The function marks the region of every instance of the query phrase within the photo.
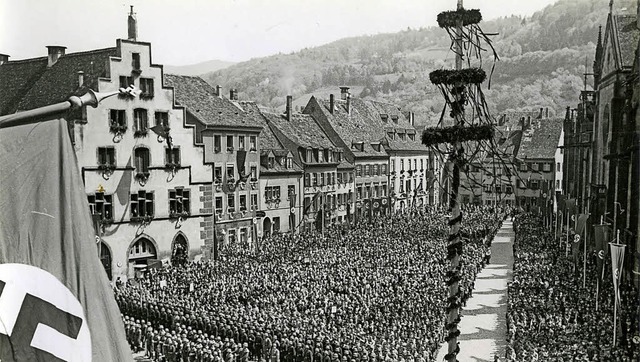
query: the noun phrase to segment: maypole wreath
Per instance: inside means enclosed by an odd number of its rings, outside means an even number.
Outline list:
[[[486,50],[483,44],[493,49],[494,65],[498,57],[487,34],[483,33],[478,24],[483,19],[478,9],[465,10],[462,5],[462,0],[458,0],[457,11],[446,11],[439,14],[437,18],[438,25],[446,30],[452,41],[451,50],[456,54],[456,68],[434,70],[429,75],[430,81],[438,87],[445,100],[445,104],[437,126],[424,129],[421,142],[447,158],[448,176],[450,180],[449,198],[448,202],[451,215],[448,222],[450,228],[448,237],[447,256],[450,262],[446,283],[449,289],[446,307],[447,320],[445,326],[447,330],[445,340],[448,344],[448,352],[444,358],[450,362],[458,361],[456,357],[460,350],[457,339],[460,334],[458,327],[460,320],[461,294],[459,286],[461,271],[460,257],[463,251],[460,231],[462,218],[458,196],[461,169],[476,156],[483,143],[492,142],[494,137],[494,124],[480,86],[488,77],[482,66],[481,53]],[[454,125],[444,127],[443,122],[448,107],[449,115],[454,121]],[[472,67],[470,58],[478,59],[479,65]],[[471,109],[470,115],[465,113],[466,106]],[[462,64],[465,57],[467,68],[463,69]]]

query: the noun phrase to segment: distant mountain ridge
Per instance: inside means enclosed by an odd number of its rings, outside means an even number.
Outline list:
[[[163,67],[165,73],[182,75],[189,76],[196,76],[201,75],[219,70],[224,69],[237,63],[234,62],[225,61],[219,60],[210,60],[208,61],[202,62],[194,64],[181,66],[165,65]]]
[[[451,40],[443,29],[428,27],[387,34],[346,38],[319,47],[307,48],[297,52],[254,59],[201,75],[208,83],[226,88],[238,88],[240,99],[251,100],[274,110],[281,109],[287,95],[294,95],[294,105],[305,105],[310,95],[318,94],[325,98],[327,92],[339,93],[338,86],[353,86],[352,94],[397,104],[416,113],[416,123],[428,124],[439,120],[444,102],[436,87],[428,79],[429,72],[436,69],[453,67],[454,54],[449,50]],[[560,0],[529,17],[513,16],[479,23],[485,33],[499,33],[491,38],[499,56],[489,91],[486,81],[483,86],[488,104],[494,115],[510,110],[529,110],[547,106],[552,113],[561,112],[568,106],[575,106],[583,86],[583,72],[591,72],[599,26],[605,26],[609,0]],[[635,0],[616,1],[616,6],[635,10]],[[485,53],[483,61],[487,67],[489,53]]]

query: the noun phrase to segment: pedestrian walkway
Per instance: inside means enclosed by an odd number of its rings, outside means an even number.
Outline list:
[[[507,219],[492,242],[491,251],[491,262],[478,274],[472,296],[462,309],[462,317],[459,327],[461,333],[458,339],[460,343],[460,352],[456,358],[460,361],[488,361],[493,362],[495,355],[499,356],[500,360],[504,360],[506,344],[507,328],[506,323],[507,301],[507,283],[512,280],[513,260],[513,248],[514,234],[511,220]],[[437,361],[443,361],[448,348],[445,342],[439,351]]]

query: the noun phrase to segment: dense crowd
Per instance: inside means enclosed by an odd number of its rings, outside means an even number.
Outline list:
[[[183,266],[152,270],[139,282],[116,286],[115,292],[127,329],[127,335],[134,350],[143,351],[151,358],[160,361],[364,361],[432,361],[443,338],[445,317],[444,308],[448,290],[444,281],[447,269],[446,248],[448,230],[446,217],[442,210],[424,209],[373,220],[347,228],[333,228],[322,234],[281,234],[262,241],[258,252],[244,250],[226,254],[220,261],[189,262]],[[497,231],[504,216],[504,211],[495,212],[487,207],[469,207],[464,213],[462,234],[464,238],[461,286],[464,301],[470,296],[476,275],[483,267],[488,242]]]
[[[640,340],[633,337],[638,335],[638,293],[627,281],[621,284],[621,305],[617,311],[620,325],[616,346],[613,346],[613,288],[611,273],[600,282],[598,311],[595,306],[596,278],[599,278],[593,259],[588,256],[586,289],[582,285],[582,276],[573,272],[573,261],[568,258],[551,233],[543,229],[538,218],[527,215],[515,220],[516,236],[514,247],[514,265],[513,280],[508,289],[508,345],[506,355],[508,361],[640,361]]]

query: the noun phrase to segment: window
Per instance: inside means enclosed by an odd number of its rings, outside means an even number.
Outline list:
[[[98,165],[101,166],[110,166],[112,167],[116,165],[115,154],[115,148],[113,147],[98,147],[97,152],[98,150]]]
[[[388,188],[387,184],[383,183],[381,186],[381,195],[382,197],[386,197],[387,195],[387,186]]]
[[[306,187],[310,187],[311,185],[310,174],[306,173],[304,176],[304,186]]]
[[[556,165],[556,172],[561,172],[561,163],[558,162]]]
[[[235,194],[228,194],[227,197],[227,212],[230,213],[235,212]]]
[[[152,192],[148,192],[141,190],[136,193],[131,194],[131,204],[130,215],[133,220],[140,218],[153,218],[154,214],[154,195]]]
[[[356,165],[356,175],[357,177],[361,177],[362,175],[362,165]]]
[[[325,184],[325,175],[324,173],[320,173],[320,181],[319,186],[324,186]]]
[[[420,159],[420,167],[421,165],[420,169],[423,170],[424,170],[424,159]]]
[[[338,184],[342,184],[343,182],[343,173],[339,172],[341,173],[337,173],[337,180]]]
[[[239,140],[238,149],[243,150],[245,149],[245,136],[239,136],[238,138]]]
[[[169,116],[168,112],[156,111],[154,114],[155,121],[155,125],[157,126],[161,126],[168,130],[169,126]]]
[[[266,202],[279,202],[280,200],[280,186],[267,186],[269,187],[265,187],[265,198]]]
[[[539,164],[537,163],[532,163],[531,168],[534,171],[539,171]]]
[[[135,169],[138,174],[148,174],[149,172],[150,158],[150,154],[149,149],[143,147],[135,148]]]
[[[320,163],[324,162],[324,154],[323,150],[319,150],[318,155],[318,162]]]
[[[235,174],[234,170],[234,166],[232,165],[227,165],[227,173],[226,171],[227,180],[228,182],[232,182],[234,178]]]
[[[109,124],[111,132],[122,133],[126,130],[126,114],[125,110],[119,110],[112,109],[110,112]]]
[[[559,189],[560,189],[560,180],[556,180],[556,187],[554,188]]]
[[[223,210],[223,199],[221,196],[217,196],[216,198],[215,196],[215,212],[218,214],[222,214]]]
[[[296,194],[295,185],[288,185],[288,200],[291,200],[293,197],[294,201],[295,199]]]
[[[275,233],[280,231],[280,217],[274,217],[273,220],[273,232]]]
[[[286,159],[286,168],[288,169],[292,169],[293,167],[293,158],[290,156],[289,155]]]
[[[232,152],[234,149],[234,140],[232,135],[228,135],[227,138],[227,150],[228,152]]]
[[[93,195],[88,195],[88,201],[91,213],[92,214],[99,214],[102,221],[111,221],[113,218],[113,214],[112,195],[106,195],[102,192],[98,192]]]
[[[132,53],[132,66],[133,70],[140,70],[141,66],[140,58],[140,54],[138,53]]]
[[[501,193],[502,191],[502,186],[500,185],[495,185],[495,192],[497,193]]]
[[[134,81],[133,77],[129,76],[120,76],[119,79],[119,87],[122,88],[126,89],[127,88],[134,85]]]
[[[415,141],[415,134],[409,134],[408,136],[411,141]]]
[[[218,166],[214,168],[214,180],[220,182],[222,181],[222,168],[219,166]]]
[[[405,133],[398,133],[398,135],[400,139],[400,140],[404,141],[405,139]]]
[[[368,164],[364,166],[364,176],[370,176],[370,164],[369,166]]]
[[[251,207],[253,210],[257,210],[258,200],[258,195],[256,194],[251,194]]]
[[[257,167],[255,166],[251,166],[250,170],[251,172],[251,180],[257,180]]]
[[[153,98],[154,94],[154,83],[153,79],[147,78],[140,78],[140,98],[145,99],[149,99]]]
[[[247,209],[247,202],[246,195],[240,195],[239,198],[239,207],[240,207],[239,211],[246,211]]]
[[[325,151],[327,162],[333,162],[333,152],[327,149],[326,151],[325,149]]]
[[[356,191],[357,200],[358,199],[362,199],[362,194],[363,190],[362,186],[357,186]]]
[[[275,157],[271,156],[269,156],[268,159],[268,168],[270,169],[274,168],[275,162]]]
[[[539,181],[537,180],[531,180],[530,183],[530,188],[533,190],[537,190],[539,187]]]
[[[235,244],[236,240],[236,229],[229,229],[228,232],[228,243],[231,244]]]
[[[170,216],[178,214],[190,214],[190,190],[181,188],[178,188],[173,190],[169,190],[169,212]]]
[[[391,140],[395,139],[394,138],[394,132],[387,132],[388,138]]]
[[[382,175],[386,175],[387,173],[387,166],[386,164],[382,164],[381,167],[381,173]]]
[[[508,185],[506,186],[505,187],[505,192],[506,194],[510,194],[513,193],[512,186]]]
[[[257,145],[257,137],[255,136],[250,136],[250,151],[251,151],[255,152],[257,148],[256,143]]]
[[[523,163],[520,164],[520,171],[525,172],[528,170],[527,165],[527,164],[523,162]]]
[[[180,148],[174,147],[172,148],[165,148],[165,161],[166,165],[169,165],[180,166],[181,162],[180,161]]]
[[[134,109],[134,135],[139,137],[140,136],[146,136],[148,131],[148,114],[146,109]]]
[[[247,228],[241,228],[240,231],[240,242],[244,244],[245,242],[246,244],[248,240],[247,237]]]
[[[543,163],[543,172],[550,172],[551,170],[551,165],[553,164],[549,163]]]
[[[402,159],[401,158],[400,163],[401,172],[404,172],[404,160]]]

